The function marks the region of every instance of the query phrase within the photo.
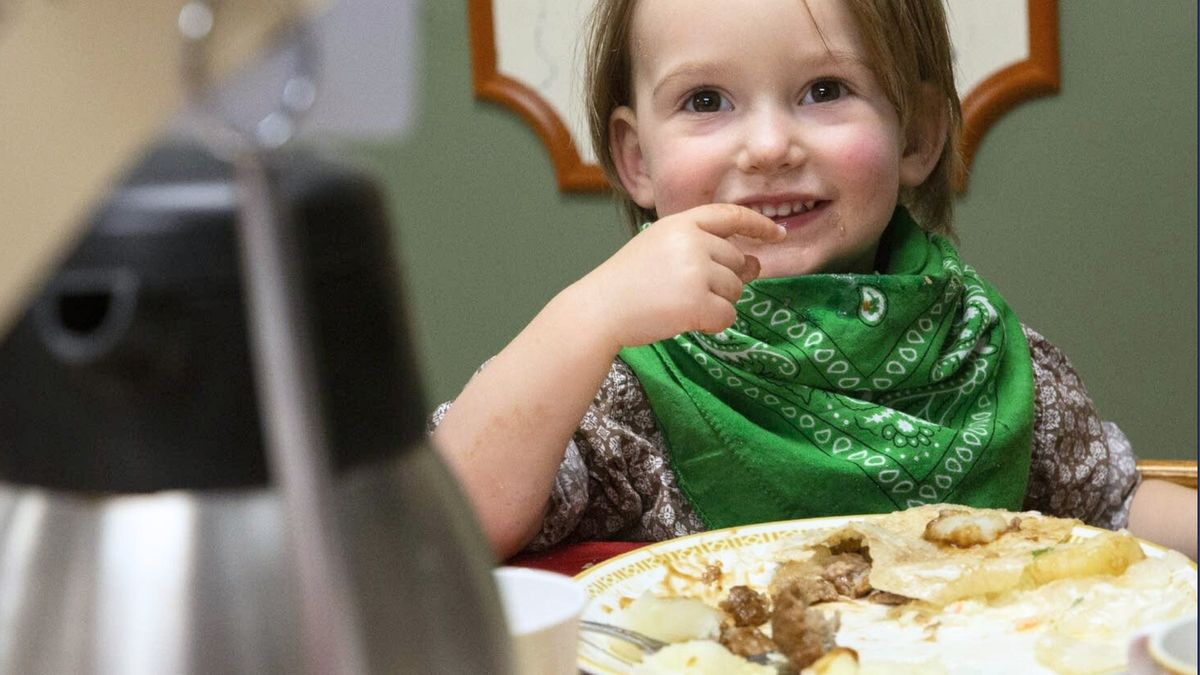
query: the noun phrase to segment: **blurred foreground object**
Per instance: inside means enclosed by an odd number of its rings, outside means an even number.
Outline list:
[[[153,152],[99,211],[90,231],[0,346],[0,567],[0,673],[509,673],[510,650],[483,536],[448,471],[426,443],[423,408],[382,199],[369,179],[282,148],[316,95],[315,65],[305,24],[291,21],[273,32],[295,45],[296,67],[282,84],[276,109],[247,127],[234,121],[212,91],[225,62],[214,46],[238,43],[213,25],[238,25],[238,11],[213,13],[214,3],[192,0],[178,14],[186,49],[182,67],[189,94],[208,114],[208,148],[166,147]]]
[[[230,166],[193,146],[164,145],[149,153],[91,221],[90,230],[0,347],[0,601],[0,673],[318,673],[305,651],[297,563],[291,553],[287,510],[262,439],[235,230],[237,199]],[[329,502],[362,645],[363,673],[504,673],[509,659],[504,624],[482,536],[453,480],[425,442],[421,389],[405,327],[388,226],[379,194],[368,180],[305,153],[274,155],[268,167],[278,182],[281,208],[294,225],[303,290],[332,467]]]
[[[0,159],[0,201],[4,215],[0,231],[0,333],[9,324],[20,303],[32,293],[55,258],[84,221],[86,211],[183,102],[184,94],[179,78],[181,65],[177,20],[183,3],[158,0],[89,0],[85,2],[56,2],[52,0],[1,0],[0,5]],[[308,14],[325,4],[324,0],[237,0],[222,8],[231,14],[220,40],[212,45],[217,72],[228,72],[254,56],[274,29],[297,13]]]

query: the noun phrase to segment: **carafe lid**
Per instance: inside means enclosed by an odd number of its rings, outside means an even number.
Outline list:
[[[227,166],[193,145],[168,144],[153,149],[98,211],[88,231],[0,347],[0,481],[76,491],[141,492],[263,485],[268,481],[238,268],[235,201]],[[283,186],[283,207],[296,231],[305,301],[333,469],[339,470],[403,451],[425,438],[425,417],[420,381],[408,332],[389,225],[379,190],[365,176],[295,151],[277,158],[273,166]]]

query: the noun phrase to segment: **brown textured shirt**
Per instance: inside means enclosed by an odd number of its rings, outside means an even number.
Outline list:
[[[657,541],[700,532],[706,529],[677,483],[669,462],[669,451],[645,393],[632,370],[618,359],[613,364],[567,447],[551,491],[549,508],[541,529],[527,550],[543,550],[561,543],[600,539]],[[1035,406],[1031,468],[1024,508],[1052,515],[1077,518],[1089,524],[1112,529],[1125,527],[1133,494],[1140,480],[1131,446],[1117,425],[1101,420],[1082,382],[1064,354],[1039,334],[1025,326],[1032,357],[1035,385]],[[431,427],[439,424],[450,404],[445,402],[431,415]]]

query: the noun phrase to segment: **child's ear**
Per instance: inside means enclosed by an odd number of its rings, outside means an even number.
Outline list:
[[[945,105],[932,85],[922,84],[920,88],[920,97],[908,126],[905,145],[900,162],[900,182],[903,187],[914,188],[924,183],[938,163],[945,145],[949,121]]]
[[[638,136],[636,115],[629,106],[621,106],[614,110],[609,119],[609,137],[610,151],[619,177],[623,186],[635,203],[645,209],[653,209],[655,204],[652,185]]]

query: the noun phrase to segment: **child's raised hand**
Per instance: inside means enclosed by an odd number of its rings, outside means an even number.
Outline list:
[[[708,204],[664,217],[634,237],[631,241],[577,284],[577,291],[584,292],[597,311],[597,319],[618,348],[650,343],[689,331],[718,332],[732,325],[736,315],[733,304],[741,297],[743,284],[757,278],[760,268],[757,258],[745,254],[729,239],[736,234],[770,243],[784,239],[785,229],[762,214],[734,204]]]

